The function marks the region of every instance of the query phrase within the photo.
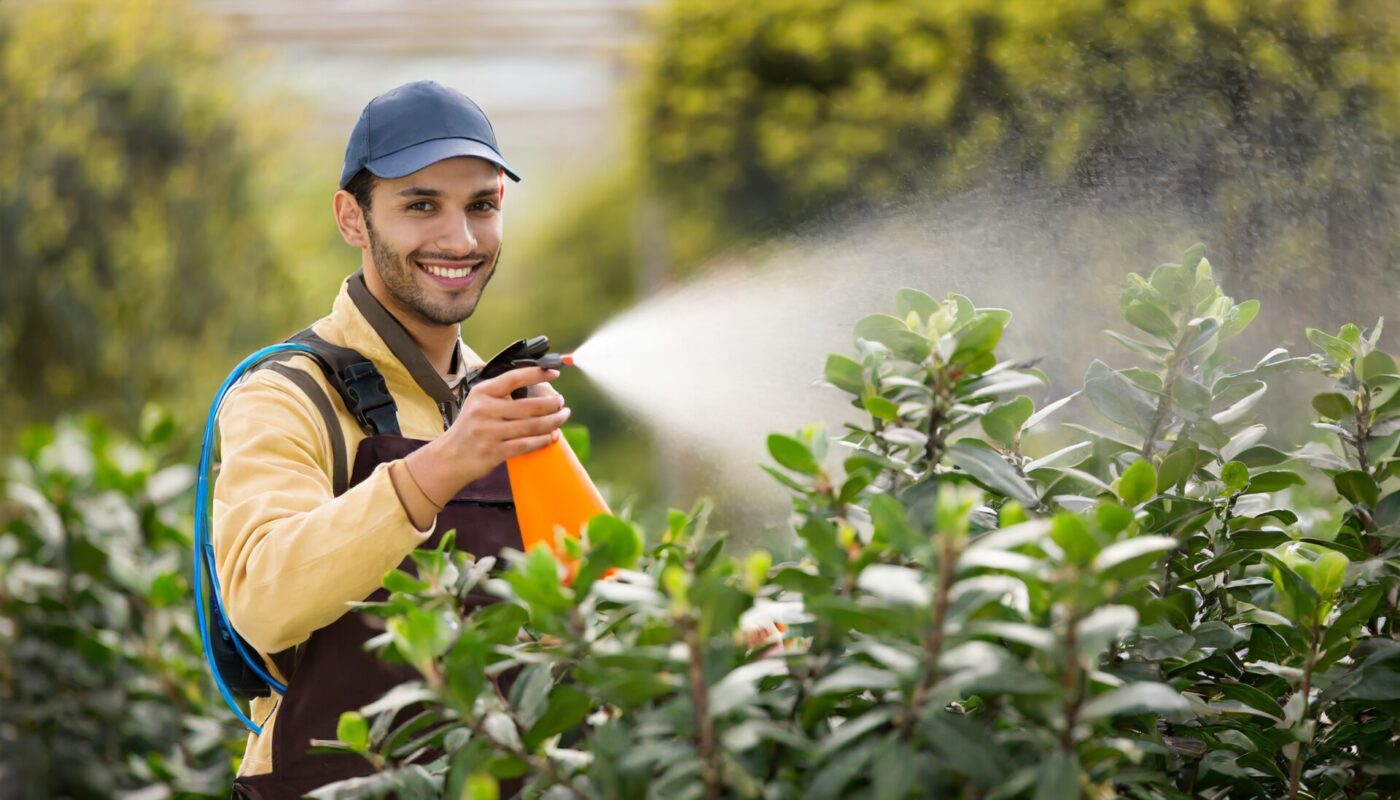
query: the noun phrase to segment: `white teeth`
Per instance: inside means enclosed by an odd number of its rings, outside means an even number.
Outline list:
[[[452,279],[463,278],[467,277],[471,273],[472,268],[451,269],[428,265],[422,265],[425,270],[436,276]]]

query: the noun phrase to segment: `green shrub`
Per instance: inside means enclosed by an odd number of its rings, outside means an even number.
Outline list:
[[[642,534],[629,522],[604,515],[588,523],[584,542],[563,539],[569,572],[545,548],[511,556],[505,575],[451,547],[416,553],[417,575],[390,573],[388,600],[365,608],[389,619],[375,646],[423,675],[341,721],[339,741],[320,744],[362,753],[380,769],[371,777],[318,789],[316,797],[496,797],[501,779],[518,777],[545,797],[982,798],[1377,798],[1394,796],[1400,657],[1395,628],[1400,492],[1400,380],[1393,357],[1377,348],[1381,328],[1308,333],[1323,353],[1296,358],[1279,349],[1239,367],[1223,350],[1259,310],[1222,295],[1199,246],[1145,276],[1130,275],[1121,308],[1132,333],[1111,333],[1139,362],[1123,369],[1093,362],[1081,390],[1038,408],[1024,392],[1047,382],[1037,370],[994,354],[1011,312],[903,289],[891,315],[876,314],[856,324],[856,356],[832,355],[825,377],[863,413],[837,440],[839,460],[820,425],[769,438],[773,476],[791,490],[800,560],[776,565],[764,550],[737,557],[706,527],[707,505],[675,513],[645,553]],[[1320,440],[1286,453],[1252,419],[1271,379],[1287,371],[1317,368],[1337,384],[1312,400],[1333,446]],[[1065,424],[1071,442],[1037,453],[1038,433],[1067,402],[1087,402],[1112,424],[1103,430]],[[504,600],[460,618],[465,594],[484,588]],[[782,643],[751,635],[770,620],[788,626]]]
[[[242,735],[206,678],[190,597],[192,466],[167,463],[163,448],[174,430],[169,418],[149,413],[140,442],[123,440],[95,421],[27,430],[19,453],[8,466],[0,495],[0,774],[7,798],[108,797],[140,789],[164,793],[141,796],[229,795],[233,757],[242,752]]]

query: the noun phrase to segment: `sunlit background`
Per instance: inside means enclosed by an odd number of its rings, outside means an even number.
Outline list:
[[[560,382],[591,438],[588,467],[614,504],[646,520],[711,494],[740,542],[781,539],[787,508],[759,471],[763,434],[822,419],[839,432],[842,401],[816,384],[826,353],[849,348],[851,322],[889,307],[899,286],[965,294],[1016,314],[1004,351],[1044,362],[1053,398],[1072,390],[1098,351],[1126,272],[1147,270],[1201,240],[1227,292],[1265,304],[1246,344],[1302,346],[1304,325],[1329,329],[1400,312],[1400,61],[1395,0],[506,0],[51,0],[0,0],[0,453],[19,462],[66,452],[80,477],[190,463],[210,395],[239,358],[320,318],[359,256],[338,239],[329,208],[348,132],[366,101],[397,84],[428,77],[458,88],[483,105],[523,183],[509,187],[502,268],[462,336],[481,354],[544,332],[564,351],[594,341],[614,361]],[[42,714],[19,721],[0,710],[0,798],[10,773],[26,776],[22,797],[88,796],[95,786],[177,785],[131,748],[165,748],[172,734],[140,733],[70,750],[8,748],[17,731],[70,731]],[[74,632],[53,651],[0,660],[0,709],[106,674],[34,679],[34,664],[117,643]],[[178,562],[162,563],[110,592],[184,615]],[[95,570],[179,545],[184,509],[172,498],[157,545],[137,534],[124,555],[88,554]],[[17,559],[23,548],[0,534],[0,606],[28,581],[63,581]],[[228,764],[194,751],[179,785],[220,787]],[[0,524],[34,503],[16,466]],[[77,761],[102,752],[108,764],[57,774],[64,752]],[[193,694],[202,691],[196,662],[182,673]],[[0,615],[0,652],[17,627]],[[131,438],[138,443],[104,454],[103,442]],[[178,495],[184,473],[163,473]]]

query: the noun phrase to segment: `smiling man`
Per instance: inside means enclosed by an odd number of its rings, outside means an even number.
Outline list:
[[[409,675],[364,650],[364,643],[382,629],[374,620],[346,604],[381,595],[380,580],[418,547],[434,545],[445,530],[457,530],[457,546],[483,558],[520,543],[504,461],[555,442],[570,410],[548,384],[558,373],[535,368],[517,369],[490,380],[472,382],[481,361],[460,339],[460,322],[472,315],[500,260],[505,179],[520,180],[500,154],[494,132],[482,110],[467,97],[434,82],[418,82],[399,87],[369,102],[352,132],[334,205],[336,223],[345,241],[361,251],[360,268],[344,282],[329,315],[293,338],[317,350],[318,359],[297,354],[257,371],[228,394],[220,413],[221,468],[214,490],[213,537],[225,609],[234,628],[286,690],[252,698],[249,717],[261,730],[251,734],[235,785],[236,797],[292,798],[332,781],[367,774],[371,765],[359,756],[309,753],[311,739],[334,739],[340,713],[370,703]],[[528,397],[512,400],[512,391],[529,387]]]

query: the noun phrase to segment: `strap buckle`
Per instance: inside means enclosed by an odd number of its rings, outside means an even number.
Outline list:
[[[398,433],[396,406],[382,376],[372,363],[366,361],[352,364],[339,371],[340,378],[351,401],[350,411],[360,423],[374,434]]]

